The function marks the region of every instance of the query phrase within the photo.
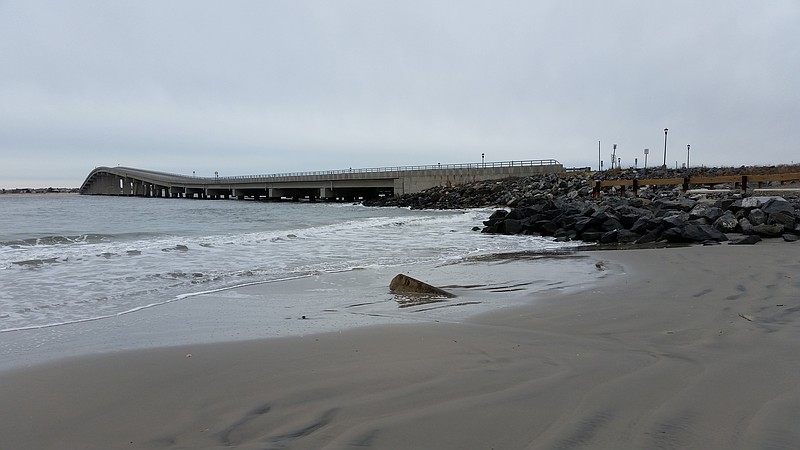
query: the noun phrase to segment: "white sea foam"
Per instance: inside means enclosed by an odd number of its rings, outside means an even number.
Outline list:
[[[54,199],[33,196],[24,204],[16,203],[0,221],[0,246],[0,330],[8,332],[127,315],[219,289],[319,273],[341,272],[360,267],[376,268],[453,261],[477,255],[508,252],[545,251],[563,248],[568,245],[537,237],[485,235],[471,230],[492,212],[484,210],[450,211],[416,211],[398,208],[369,208],[353,205],[263,203],[236,201],[202,201],[71,196]]]

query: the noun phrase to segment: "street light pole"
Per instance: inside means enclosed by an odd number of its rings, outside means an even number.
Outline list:
[[[481,153],[481,156],[482,166],[486,167],[485,166],[484,162],[485,154],[486,153]]]
[[[690,154],[690,144],[687,144],[687,160],[686,165],[687,173],[688,173],[689,168],[689,164],[690,158],[689,160]]]
[[[665,136],[664,147],[664,153],[663,166],[666,170],[666,165],[667,145],[667,138],[668,128],[665,128],[664,131]]]
[[[612,170],[614,167],[614,162],[616,158],[616,155],[617,143],[613,144],[613,150],[611,158],[612,158]],[[617,168],[619,168],[618,166]]]
[[[602,141],[598,140],[598,170],[601,171],[602,171],[601,152],[601,142]]]

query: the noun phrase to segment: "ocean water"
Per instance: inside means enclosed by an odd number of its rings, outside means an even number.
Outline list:
[[[186,339],[171,340],[158,326],[186,336],[189,318],[200,322],[213,315],[217,324],[203,329],[211,340],[230,329],[242,330],[255,318],[263,319],[248,332],[238,334],[245,338],[303,333],[380,322],[379,317],[404,320],[409,316],[447,318],[440,305],[407,305],[387,292],[391,274],[424,269],[432,280],[449,285],[469,300],[449,303],[468,313],[485,311],[488,302],[476,297],[475,291],[504,293],[576,284],[570,278],[584,278],[594,263],[575,259],[541,258],[573,247],[540,237],[487,235],[471,230],[489,216],[490,210],[442,211],[415,211],[398,208],[370,208],[355,204],[253,202],[249,201],[166,199],[49,194],[45,195],[0,195],[0,352],[19,354],[58,344],[60,350],[87,345],[85,336],[96,334],[95,343],[117,340],[133,343],[131,336],[149,335],[148,345],[186,343]],[[502,258],[510,254],[537,255],[538,266],[540,285],[533,287],[519,274],[496,280],[487,278],[486,264],[506,264],[526,258]],[[321,328],[277,326],[291,316],[339,317]],[[109,324],[123,332],[111,334]],[[121,343],[110,348],[128,348]]]

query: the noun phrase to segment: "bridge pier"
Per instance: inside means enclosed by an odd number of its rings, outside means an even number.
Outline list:
[[[121,195],[122,187],[122,180],[120,176],[109,174],[105,174],[98,178],[95,183],[90,186],[86,193],[97,195],[103,194],[108,195]]]
[[[268,188],[268,193],[267,195],[270,200],[279,200],[283,197],[287,195],[285,194],[284,189],[272,188]]]
[[[319,198],[326,200],[331,200],[335,199],[335,196],[332,188],[328,188],[324,187],[319,189]]]

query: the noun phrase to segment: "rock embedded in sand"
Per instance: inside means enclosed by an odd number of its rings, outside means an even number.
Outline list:
[[[758,235],[747,235],[742,238],[734,240],[729,243],[731,245],[750,245],[758,243],[762,240]]]
[[[455,295],[439,288],[426,283],[403,274],[397,274],[391,281],[389,287],[392,292],[400,294],[410,294],[446,297],[450,298],[455,297]]]

